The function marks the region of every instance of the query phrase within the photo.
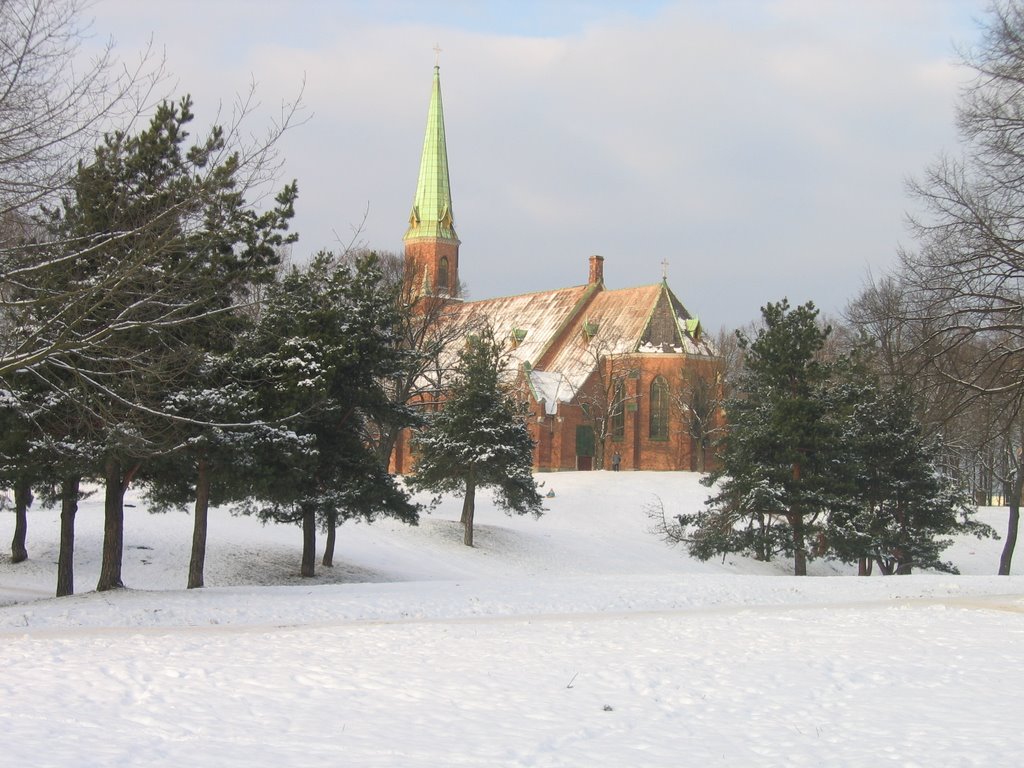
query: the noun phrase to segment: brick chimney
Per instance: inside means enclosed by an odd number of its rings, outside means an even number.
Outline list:
[[[589,257],[589,271],[588,284],[598,283],[603,284],[603,266],[604,258],[599,255],[593,255]]]

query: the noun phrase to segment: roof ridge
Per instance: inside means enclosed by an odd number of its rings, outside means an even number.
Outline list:
[[[526,292],[517,294],[513,294],[498,296],[482,299],[475,299],[464,303],[471,304],[482,303],[492,301],[500,301],[535,296],[573,291],[587,288],[589,284],[580,284],[582,285],[569,286],[561,288]]]

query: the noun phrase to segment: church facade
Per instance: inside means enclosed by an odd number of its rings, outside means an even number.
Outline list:
[[[667,280],[635,288],[609,289],[604,284],[604,258],[593,254],[580,267],[587,281],[571,287],[475,301],[462,301],[459,284],[459,239],[456,233],[448,168],[439,69],[436,65],[416,192],[404,240],[407,279],[413,292],[444,304],[444,321],[466,324],[486,322],[508,349],[508,376],[528,404],[528,425],[535,443],[534,468],[539,471],[609,469],[634,470],[704,470],[708,444],[694,424],[696,393],[718,388],[715,352],[700,326],[668,286]],[[408,433],[399,440],[391,463],[394,471],[412,472],[415,461]],[[431,401],[443,403],[443,384]],[[709,416],[720,421],[720,412]]]

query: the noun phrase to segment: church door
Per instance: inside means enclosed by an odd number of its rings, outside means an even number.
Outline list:
[[[585,425],[581,425],[576,428],[576,464],[578,470],[588,471],[593,469],[593,459],[595,452],[595,446],[596,442],[593,427]]]

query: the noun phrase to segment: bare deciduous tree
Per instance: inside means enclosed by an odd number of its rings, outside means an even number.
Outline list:
[[[623,340],[594,325],[594,337],[589,340],[585,355],[593,372],[575,392],[574,402],[583,410],[586,424],[592,428],[594,433],[594,469],[605,469],[605,458],[610,446],[623,439],[626,412],[630,405],[635,409],[639,394],[631,391],[630,381],[636,377],[639,367],[632,353],[622,353]]]
[[[73,174],[76,163],[107,129],[130,122],[150,102],[163,74],[162,63],[145,50],[132,65],[116,59],[111,42],[88,61],[82,54],[82,44],[89,31],[82,18],[83,0],[4,0],[0,5],[0,216],[55,199]]]
[[[975,404],[984,401],[997,402],[1002,417],[985,438],[1015,434],[1024,402],[1024,88],[1024,5],[1018,0],[998,0],[992,6],[983,43],[963,58],[975,75],[957,107],[963,152],[959,157],[941,156],[911,186],[912,195],[924,206],[924,213],[910,220],[918,248],[900,252],[901,308],[889,316],[912,321],[914,339],[911,354],[903,358],[915,362],[930,390],[917,387],[942,415],[941,423],[947,427],[954,418],[965,415],[973,424],[982,421]],[[1011,511],[1007,542],[1000,573],[1008,573],[1018,518]]]
[[[672,394],[673,405],[680,415],[690,437],[696,456],[696,471],[703,472],[707,471],[709,452],[715,443],[727,431],[724,415],[725,404],[732,395],[732,387],[742,367],[742,351],[735,333],[723,329],[719,331],[715,344],[716,358],[685,366],[682,375],[683,386]]]
[[[396,337],[401,348],[404,365],[402,372],[381,383],[390,402],[413,412],[435,402],[451,375],[457,360],[457,350],[469,334],[480,332],[483,320],[465,311],[464,305],[421,293],[411,278],[411,265],[399,254],[384,252],[377,254],[387,284],[397,303],[400,319]],[[387,466],[403,428],[407,425],[408,418],[399,420],[370,419],[370,433],[368,437],[382,463]],[[356,250],[347,255],[352,259],[365,255],[364,251]],[[465,292],[460,286],[459,296]]]

